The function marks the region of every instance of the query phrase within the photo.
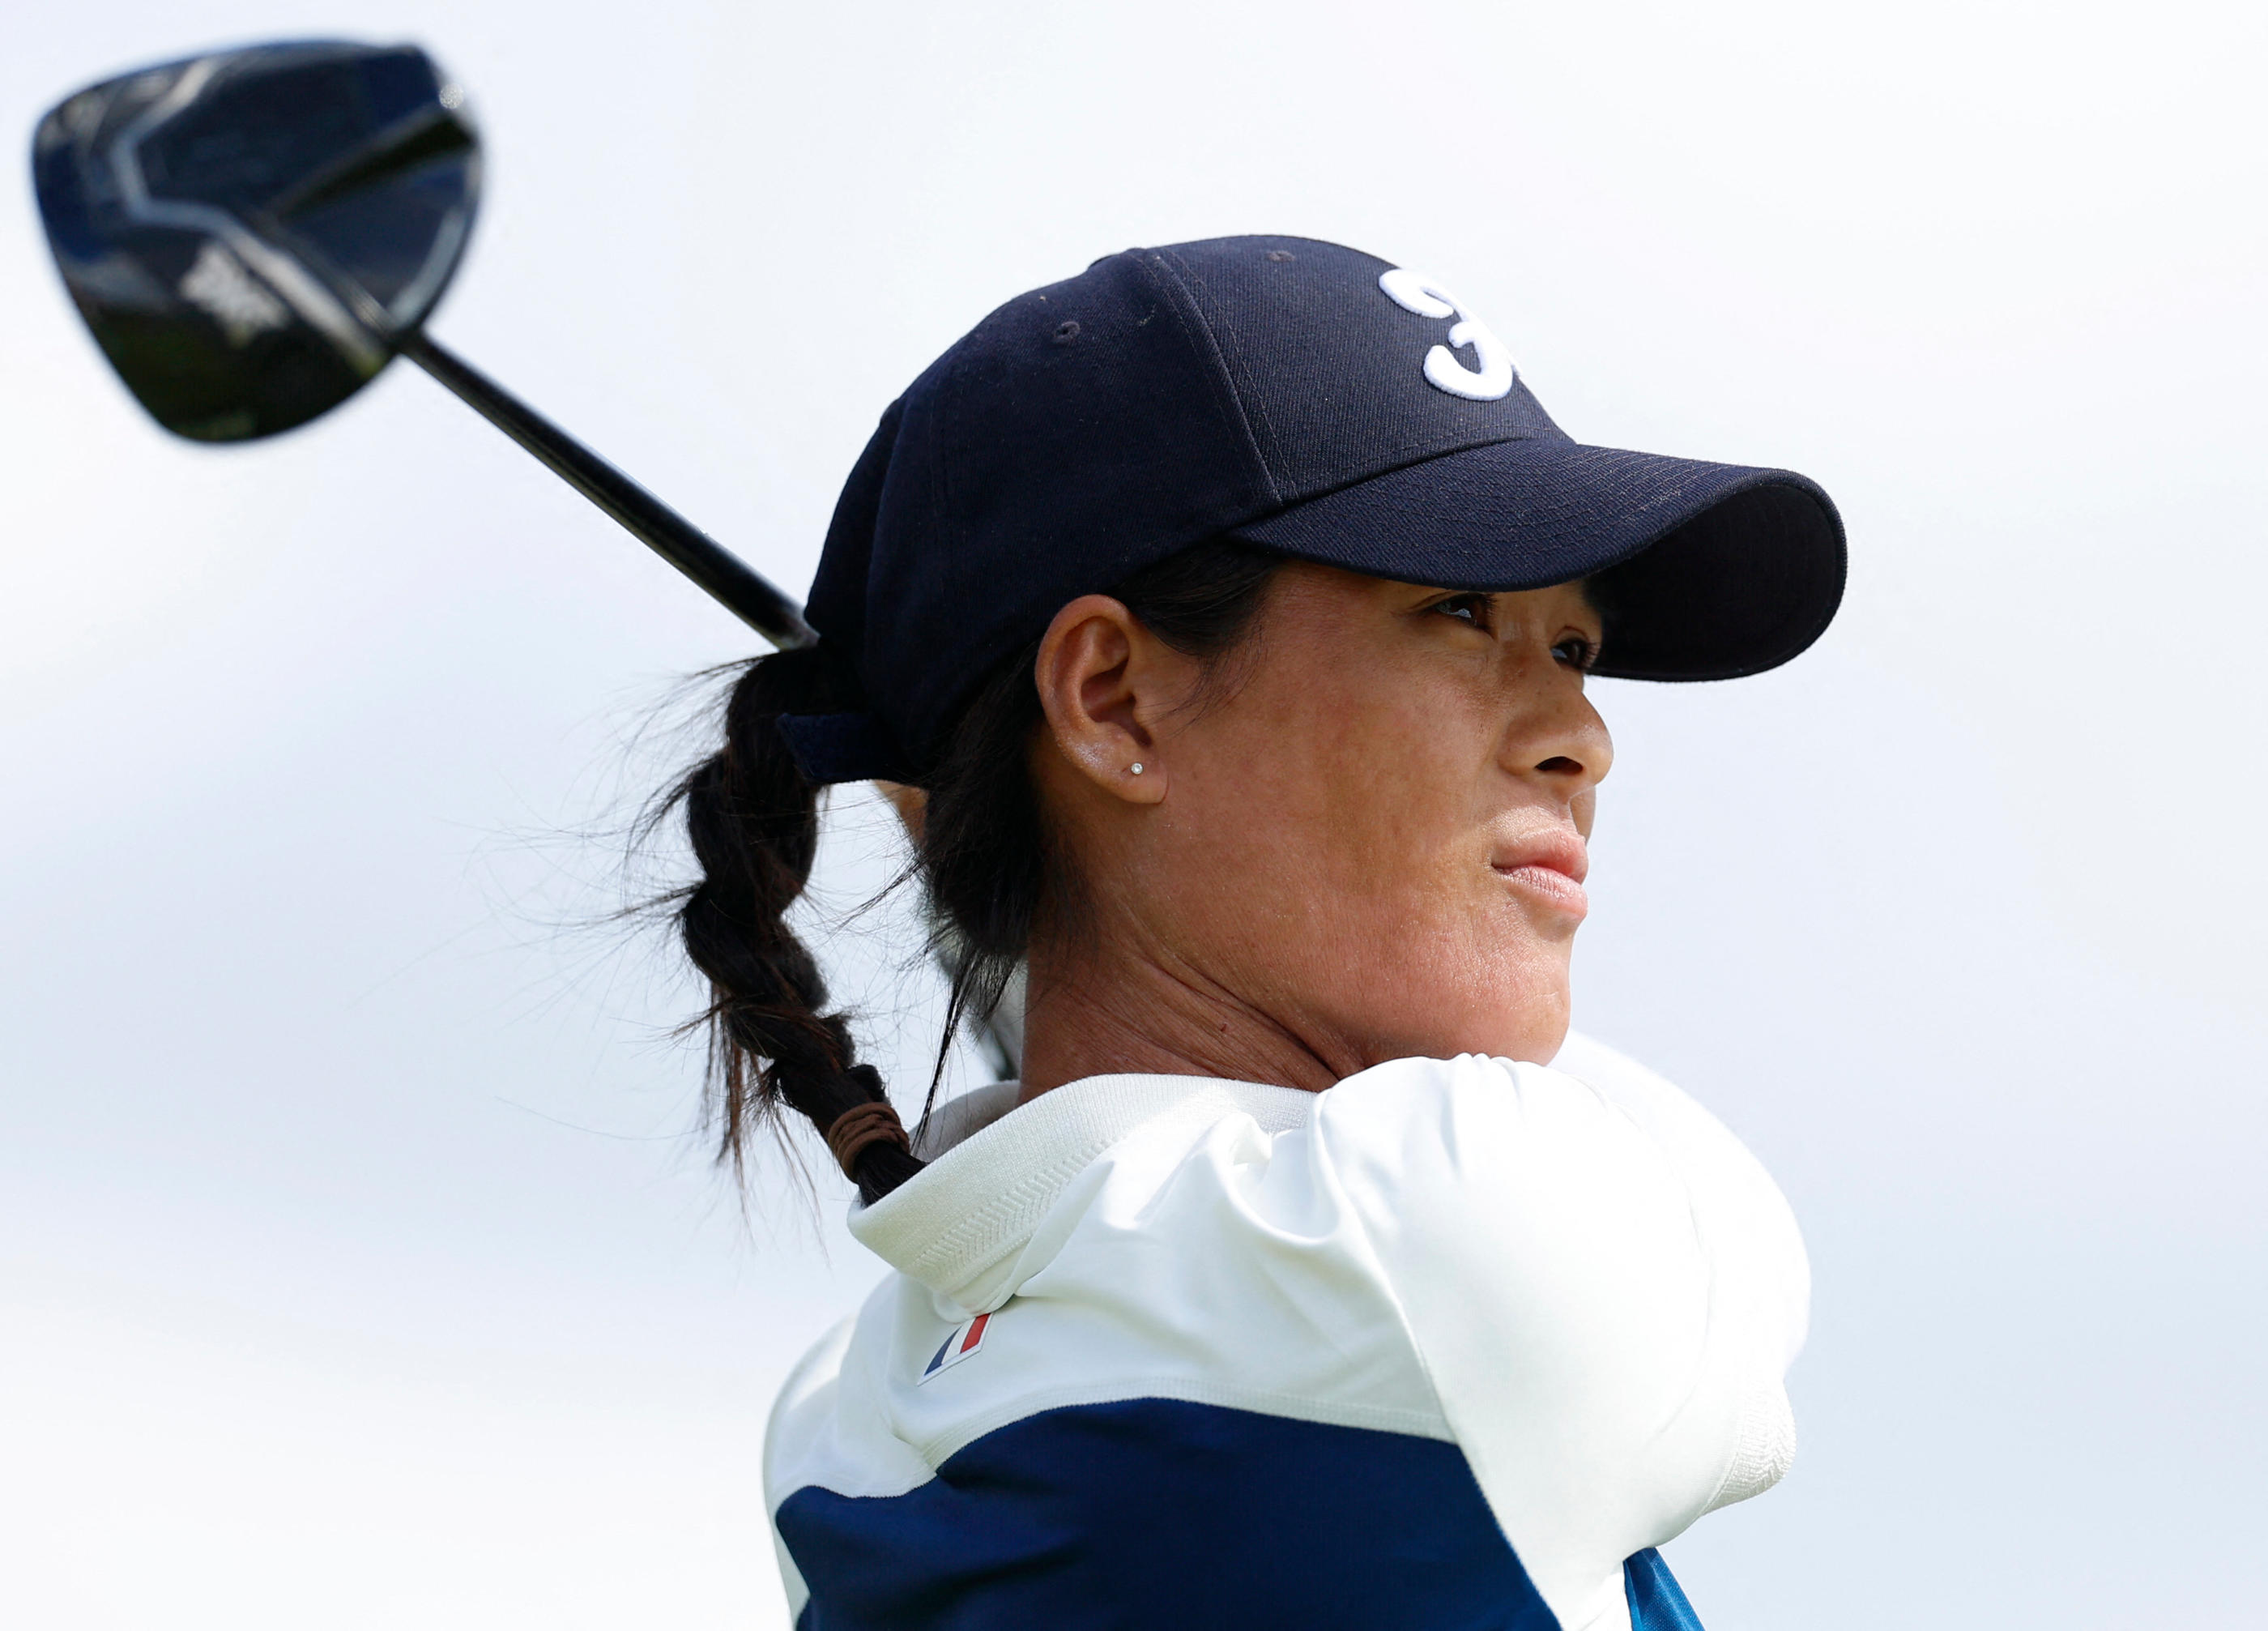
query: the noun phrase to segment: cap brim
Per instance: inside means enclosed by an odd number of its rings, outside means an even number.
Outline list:
[[[1539,588],[1599,575],[1610,631],[1596,672],[1623,677],[1678,681],[1734,678],[1779,666],[1811,646],[1834,617],[1847,572],[1844,529],[1832,503],[1815,483],[1793,472],[1697,461],[1542,438],[1490,444],[1395,469],[1232,529],[1232,535],[1292,556],[1401,581],[1497,592]]]

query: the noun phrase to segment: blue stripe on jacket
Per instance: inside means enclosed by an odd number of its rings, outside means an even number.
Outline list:
[[[806,1486],[781,1504],[776,1524],[811,1592],[798,1631],[1082,1631],[1092,1628],[1426,1627],[1426,1631],[1559,1631],[1495,1521],[1459,1447],[1436,1440],[1174,1400],[1146,1399],[1046,1410],[986,1435],[946,1459],[933,1480],[898,1496],[855,1498]],[[1699,1624],[1658,1554],[1647,1550],[1624,1566],[1634,1631],[1699,1631]]]

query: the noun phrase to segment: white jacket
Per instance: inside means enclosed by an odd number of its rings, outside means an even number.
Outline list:
[[[1653,1549],[1709,1510],[1767,1488],[1788,1466],[1794,1438],[1782,1378],[1805,1333],[1809,1274],[1793,1216],[1763,1168],[1717,1121],[1668,1083],[1596,1044],[1572,1038],[1552,1069],[1471,1056],[1384,1064],[1318,1093],[1201,1078],[1112,1075],[1072,1082],[1015,1108],[1013,1083],[969,1095],[935,1117],[922,1174],[850,1220],[853,1234],[899,1271],[804,1359],[776,1406],[765,1456],[766,1493],[799,1627],[1200,1626],[1456,1626],[1648,1631],[1698,1625]]]

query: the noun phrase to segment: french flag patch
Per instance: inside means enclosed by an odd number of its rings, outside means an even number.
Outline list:
[[[955,1328],[930,1360],[917,1383],[923,1384],[974,1354],[981,1348],[991,1314],[979,1314],[967,1325]]]

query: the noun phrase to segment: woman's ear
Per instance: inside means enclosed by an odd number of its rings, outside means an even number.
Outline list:
[[[1043,638],[1035,664],[1035,681],[1051,737],[1066,761],[1100,790],[1130,804],[1155,804],[1164,800],[1170,776],[1155,727],[1178,705],[1197,676],[1197,664],[1152,636],[1123,603],[1108,596],[1091,594],[1072,601],[1057,612]]]

